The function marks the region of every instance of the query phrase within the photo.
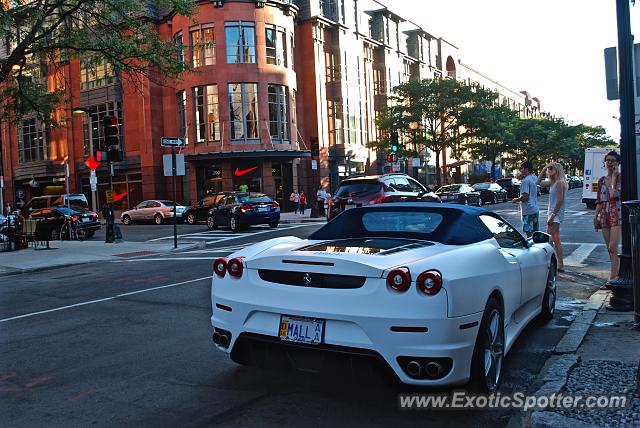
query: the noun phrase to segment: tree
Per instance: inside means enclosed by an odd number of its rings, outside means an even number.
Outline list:
[[[472,87],[456,80],[436,78],[403,83],[393,88],[393,95],[390,99],[391,104],[380,116],[377,123],[383,135],[388,136],[392,132],[406,133],[411,122],[417,122],[422,125],[415,132],[415,144],[420,150],[425,148],[434,152],[435,156],[437,176],[437,184],[441,185],[440,154],[448,147],[454,146],[460,138],[460,115],[462,110],[472,99]],[[388,146],[388,137],[384,137],[379,140],[371,143],[369,147],[380,149]]]
[[[465,138],[463,145],[463,149],[476,159],[483,159],[490,162],[490,170],[492,173],[497,159],[504,153],[514,149],[514,138],[512,130],[518,118],[518,114],[506,106],[497,105],[498,94],[492,91],[483,89],[478,87],[473,94],[473,103],[462,110],[461,117],[461,123],[465,130],[464,134]]]
[[[192,16],[194,3],[188,0],[32,0],[32,1],[0,2],[0,49],[6,44],[6,56],[0,56],[0,95],[3,101],[0,119],[15,121],[28,114],[35,113],[38,119],[49,125],[56,125],[57,121],[52,114],[65,95],[64,85],[47,85],[47,79],[39,79],[37,75],[48,76],[61,76],[59,67],[70,59],[81,56],[90,59],[87,63],[91,73],[95,73],[96,67],[108,63],[117,77],[131,81],[136,89],[145,76],[159,83],[166,78],[175,78],[187,68],[178,56],[173,41],[162,41],[155,24],[160,13],[174,10],[181,15]]]

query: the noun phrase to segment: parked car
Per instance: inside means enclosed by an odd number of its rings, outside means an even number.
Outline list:
[[[262,193],[236,192],[229,192],[210,209],[207,218],[207,225],[210,230],[214,230],[219,227],[228,226],[234,232],[252,225],[268,224],[272,228],[276,228],[280,220],[280,206],[276,201]]]
[[[46,234],[51,240],[68,239],[82,239],[92,237],[101,226],[97,213],[89,211],[81,212],[65,207],[51,207],[32,211],[28,219],[38,220],[44,223],[46,230]]]
[[[507,195],[509,199],[511,199],[519,197],[520,187],[521,181],[515,178],[502,178],[497,180],[496,179],[496,184],[500,185],[501,187],[507,191]]]
[[[125,226],[137,221],[142,222],[147,222],[152,221],[158,225],[162,224],[165,220],[173,218],[173,202],[166,200],[148,200],[140,203],[131,210],[125,211],[121,214],[121,221]],[[187,207],[178,204],[176,207],[178,221],[182,221],[182,215]]]
[[[89,205],[86,196],[83,194],[64,194],[60,195],[48,195],[33,197],[20,211],[21,215],[26,218],[34,211],[52,207],[67,207],[80,212],[89,210]]]
[[[454,184],[440,187],[435,192],[440,198],[443,203],[447,203],[482,206],[483,202],[480,192],[475,190],[469,184]]]
[[[382,203],[399,202],[440,202],[439,196],[425,188],[422,184],[405,174],[399,173],[356,177],[343,180],[339,185],[332,200],[333,204],[329,213],[329,219],[350,208]]]
[[[275,238],[249,246],[214,261],[211,287],[212,339],[217,348],[239,364],[291,367],[303,371],[333,369],[342,362],[349,368],[355,357],[360,365],[378,361],[402,383],[435,387],[464,384],[469,380],[488,393],[499,389],[504,359],[521,332],[537,317],[544,322],[552,319],[555,313],[557,260],[549,235],[538,231],[528,240],[499,215],[479,208],[430,203],[374,204],[349,210],[304,239],[292,236]]]
[[[583,183],[583,179],[582,177],[574,176],[569,176],[567,180],[568,185],[569,189],[580,188],[581,188]]]
[[[506,202],[508,198],[507,191],[502,188],[499,184],[495,183],[479,183],[472,186],[474,190],[480,193],[483,203],[489,203],[494,204],[498,202]]]
[[[210,209],[224,197],[231,192],[220,192],[205,197],[189,207],[183,212],[182,217],[187,224],[195,224],[200,221],[206,221]]]

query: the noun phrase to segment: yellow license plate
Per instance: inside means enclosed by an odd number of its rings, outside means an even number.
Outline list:
[[[598,188],[598,183],[592,183],[592,192],[596,192],[597,194]]]

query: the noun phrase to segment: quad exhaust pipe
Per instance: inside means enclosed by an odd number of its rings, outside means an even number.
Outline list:
[[[422,368],[419,362],[413,360],[408,363],[407,362],[406,370],[409,375],[413,377],[415,377],[419,375],[421,371]]]
[[[443,363],[434,359],[417,357],[409,358],[405,357],[406,359],[400,363],[406,374],[415,379],[438,379],[443,377],[451,369],[446,367]]]
[[[425,373],[430,377],[434,378],[438,377],[442,374],[443,370],[443,368],[441,364],[432,361],[432,362],[427,363],[425,366]]]

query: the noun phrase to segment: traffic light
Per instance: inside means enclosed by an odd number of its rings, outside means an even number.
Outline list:
[[[103,163],[108,161],[108,152],[103,150],[94,150],[93,157],[94,155],[94,160],[97,162]]]
[[[100,162],[119,162],[124,160],[124,152],[119,146],[120,143],[119,136],[118,120],[116,116],[110,115],[105,115],[102,120],[103,124],[104,140],[104,147],[106,150],[105,160],[100,160]]]
[[[118,129],[118,121],[116,116],[106,115],[103,118],[104,144],[108,151],[112,146],[116,146],[119,144]]]
[[[394,153],[389,153],[387,156],[387,162],[392,163],[397,162],[397,155]]]
[[[391,145],[391,150],[394,154],[395,153],[398,151],[398,147],[399,137],[397,131],[393,131],[391,134],[391,139],[390,137]]]
[[[318,139],[318,138],[313,136],[311,137],[310,138],[310,145],[311,153],[312,157],[319,157],[320,151]]]

